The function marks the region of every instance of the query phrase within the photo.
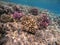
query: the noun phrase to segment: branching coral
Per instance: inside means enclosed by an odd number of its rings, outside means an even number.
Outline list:
[[[31,15],[29,16],[24,15],[26,16],[23,16],[21,19],[21,23],[23,26],[22,25],[22,30],[29,31],[27,32],[35,33],[38,28],[35,18]]]

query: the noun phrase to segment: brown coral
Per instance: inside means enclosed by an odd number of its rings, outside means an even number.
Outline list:
[[[21,23],[23,26],[22,25],[22,30],[29,31],[27,32],[35,33],[38,28],[34,15],[33,17],[32,15],[28,16],[30,15],[26,16],[26,15],[21,18]]]
[[[1,15],[1,17],[0,21],[3,22],[13,22],[14,21],[12,16],[10,15]]]

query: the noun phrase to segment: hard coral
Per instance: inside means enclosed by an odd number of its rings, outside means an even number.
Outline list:
[[[56,18],[54,18],[54,21],[57,22],[57,23],[60,27],[60,16],[56,16]]]
[[[31,15],[38,15],[38,9],[34,8],[29,11],[33,14]]]
[[[5,29],[4,28],[4,24],[2,23],[0,23],[0,45],[6,44],[4,43],[7,41],[7,37],[4,36],[7,34]]]
[[[20,11],[19,8],[20,10],[20,6],[18,5],[14,5],[16,6],[13,6],[14,11]]]
[[[23,26],[22,25],[22,30],[29,31],[27,32],[35,33],[38,28],[35,18],[31,15],[29,16],[24,15],[26,16],[23,16],[21,19],[21,23]]]
[[[1,17],[0,21],[4,23],[7,22],[13,22],[14,21],[12,16],[10,15],[1,15]]]
[[[3,24],[0,24],[0,39],[4,37],[6,33],[6,32],[3,28]]]
[[[14,19],[18,19],[19,20],[23,15],[23,13],[16,12],[15,11],[13,15]]]
[[[49,26],[50,21],[48,16],[46,15],[48,14],[43,13],[45,14],[41,14],[39,20],[38,18],[38,23],[40,24],[38,24],[40,29],[47,28],[48,24]]]
[[[4,6],[0,5],[0,15],[4,14]]]
[[[12,10],[7,6],[0,6],[0,15],[5,14],[13,13],[12,12]]]

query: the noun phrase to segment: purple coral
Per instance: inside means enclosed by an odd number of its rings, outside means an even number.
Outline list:
[[[23,13],[20,13],[15,11],[13,15],[14,19],[20,19],[23,15]]]
[[[48,24],[49,26],[50,21],[49,16],[48,18],[47,14],[43,13],[45,14],[41,14],[40,20],[41,19],[39,23],[41,29],[41,26],[43,28],[47,28]]]

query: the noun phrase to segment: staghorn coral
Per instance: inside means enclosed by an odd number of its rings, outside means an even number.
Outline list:
[[[14,20],[12,16],[10,15],[1,15],[0,21],[4,23],[9,22],[13,22]]]
[[[26,15],[21,18],[21,23],[23,26],[22,25],[22,30],[29,31],[27,32],[35,33],[38,28],[36,21],[34,17],[34,16],[31,15],[29,16],[30,15],[26,16]]]

